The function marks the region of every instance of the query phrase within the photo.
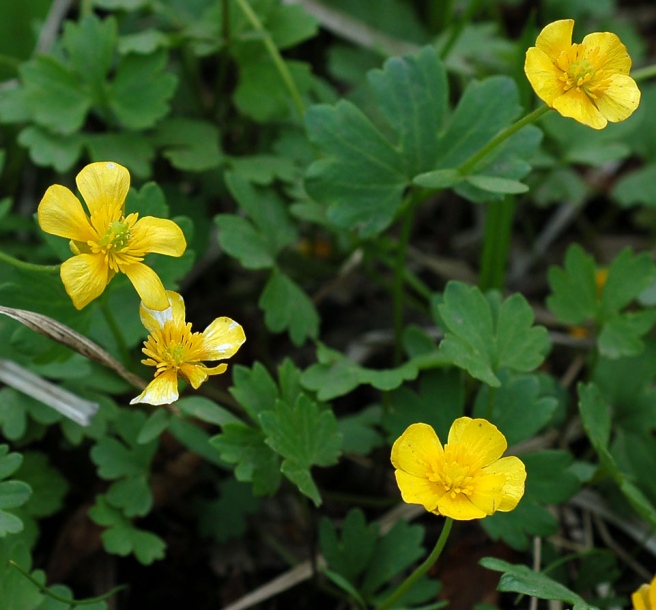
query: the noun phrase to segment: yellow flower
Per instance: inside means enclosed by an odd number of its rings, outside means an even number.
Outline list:
[[[609,122],[619,122],[628,118],[639,105],[641,94],[634,80],[628,75],[631,67],[631,59],[617,35],[606,32],[588,34],[580,44],[571,44],[574,21],[570,19],[556,21],[546,26],[538,36],[535,47],[529,48],[526,54],[525,72],[536,94],[550,107],[555,109],[563,116],[572,118],[595,129],[603,129]]]
[[[653,578],[650,584],[644,584],[636,591],[632,594],[631,598],[634,610],[656,610],[656,577]]]
[[[142,360],[143,364],[156,367],[154,379],[139,396],[132,400],[131,404],[142,402],[154,405],[170,404],[178,399],[178,377],[190,383],[195,390],[210,376],[223,373],[228,368],[225,363],[209,369],[202,361],[214,361],[227,359],[234,355],[245,340],[243,328],[237,323],[226,317],[217,318],[201,333],[191,331],[192,323],[186,323],[184,301],[181,295],[172,291],[166,291],[169,307],[162,311],[150,309],[142,302],[140,308],[141,321],[150,333],[144,344],[143,353],[149,358]]]
[[[180,257],[186,249],[186,242],[182,231],[173,221],[148,216],[138,219],[136,212],[124,217],[124,204],[130,185],[130,177],[127,169],[112,161],[88,164],[76,177],[77,186],[85,201],[90,215],[87,215],[80,202],[68,188],[57,184],[49,187],[38,207],[38,220],[41,227],[47,233],[70,239],[70,246],[74,256],[61,265],[61,277],[65,288],[77,309],[81,309],[100,295],[117,272],[125,273],[134,286],[142,300],[152,309],[163,310],[169,305],[165,289],[156,272],[141,262],[148,252]]]
[[[507,512],[515,508],[523,495],[526,472],[524,464],[515,456],[500,458],[507,447],[506,438],[495,426],[486,420],[461,417],[454,422],[449,432],[447,444],[443,447],[432,427],[423,423],[413,424],[396,440],[392,448],[391,461],[395,468],[396,479],[404,502],[423,505],[426,510],[458,520],[468,520],[486,517],[497,511]]]

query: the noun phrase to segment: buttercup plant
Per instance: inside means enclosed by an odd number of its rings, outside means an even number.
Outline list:
[[[656,528],[654,388],[656,383],[656,199],[651,188],[656,175],[655,64],[648,0],[480,2],[476,0],[320,0],[314,3],[279,0],[86,0],[50,3],[40,0],[3,0],[0,7],[0,610],[86,605],[103,610],[110,598],[120,610],[177,603],[200,610],[258,607],[396,609],[542,608],[549,600],[566,608],[655,610],[655,554],[648,537]],[[82,601],[62,582],[78,583],[91,597]],[[457,573],[476,574],[476,587],[464,586]]]

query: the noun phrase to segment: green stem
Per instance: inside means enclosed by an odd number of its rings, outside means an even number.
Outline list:
[[[444,61],[461,35],[465,27],[469,22],[480,5],[482,0],[470,0],[470,1],[465,11],[454,27],[452,29],[450,35],[445,44],[440,51],[440,59]]]
[[[42,265],[25,262],[15,258],[1,251],[0,252],[0,261],[6,263],[23,270],[47,273],[58,273],[60,269],[60,265]]]
[[[468,175],[481,160],[506,140],[524,127],[534,122],[552,109],[547,106],[541,106],[501,132],[491,140],[482,148],[461,165],[457,170],[463,175]]]
[[[64,597],[57,594],[52,591],[46,586],[38,581],[16,563],[12,559],[8,562],[15,568],[44,594],[58,601],[72,606],[87,605],[93,604],[104,601],[112,597],[122,590],[126,589],[128,585],[123,585],[115,587],[106,593],[100,596],[92,598],[88,598],[83,600],[76,600]]]
[[[256,31],[260,32],[263,36],[264,43],[288,90],[296,107],[299,116],[302,118],[305,112],[305,107],[295,82],[288,68],[273,41],[269,33],[264,27],[256,14],[252,9],[247,0],[237,0],[237,3],[244,14]]]
[[[647,66],[636,70],[630,75],[636,81],[645,80],[650,78],[656,76],[656,65]]]
[[[405,267],[408,247],[414,221],[416,206],[412,194],[404,214],[399,238],[394,271],[394,278],[392,291],[393,297],[393,314],[395,338],[394,357],[394,362],[397,366],[401,363],[402,355],[402,341],[404,326],[405,276]]]
[[[401,584],[387,600],[377,606],[376,610],[386,610],[389,608],[412,588],[428,571],[435,563],[439,557],[445,545],[453,524],[453,519],[447,517],[443,528],[434,549],[426,560]]]
[[[479,278],[479,287],[484,292],[491,289],[503,289],[505,282],[506,269],[510,248],[515,206],[514,197],[507,196],[501,201],[487,204],[486,213],[483,248]]]

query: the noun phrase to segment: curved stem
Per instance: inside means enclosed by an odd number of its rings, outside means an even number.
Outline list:
[[[0,252],[0,262],[3,262],[23,270],[47,273],[59,273],[61,265],[40,265],[19,260],[1,251]]]
[[[256,14],[252,9],[247,0],[237,0],[237,3],[246,17],[255,29],[263,35],[264,43],[290,94],[300,117],[304,117],[305,107],[295,82],[279,51],[271,38],[270,34],[264,27]]]
[[[10,565],[17,569],[20,573],[39,589],[42,593],[58,601],[72,606],[89,605],[104,601],[112,597],[122,590],[127,588],[127,585],[121,585],[113,588],[106,593],[100,596],[92,598],[88,598],[83,600],[76,600],[64,597],[53,592],[46,586],[38,581],[16,563],[12,560],[9,560]]]
[[[441,533],[433,550],[427,559],[398,587],[391,596],[382,603],[376,607],[376,610],[386,610],[389,608],[412,588],[422,576],[424,576],[435,563],[439,557],[445,545],[453,524],[453,519],[447,517]]]
[[[534,122],[552,109],[547,106],[541,106],[504,130],[491,140],[482,148],[461,165],[458,170],[461,174],[466,175],[484,158],[491,152],[506,140],[524,127]]]

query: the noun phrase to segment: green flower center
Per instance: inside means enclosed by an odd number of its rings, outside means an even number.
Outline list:
[[[109,227],[98,243],[101,247],[118,251],[126,248],[131,237],[129,224],[128,225],[123,218],[122,221],[115,221],[110,223]]]
[[[598,68],[602,65],[599,48],[588,48],[580,44],[573,44],[568,50],[561,53],[556,62],[557,66],[562,72],[560,79],[564,84],[564,91],[566,92],[574,88],[581,90],[587,94],[593,100],[598,98],[609,86],[609,81],[605,70]]]

